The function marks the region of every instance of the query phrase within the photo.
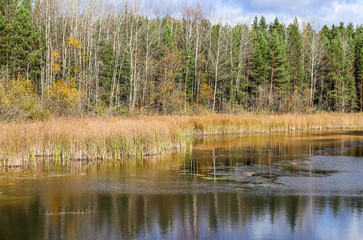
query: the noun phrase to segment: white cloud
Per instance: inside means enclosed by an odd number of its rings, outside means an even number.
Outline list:
[[[273,22],[276,17],[282,22],[286,24],[293,22],[295,16],[284,12],[277,13],[272,11],[267,12],[265,11],[248,11],[244,9],[241,5],[228,1],[216,0],[213,5],[213,10],[208,18],[210,19],[212,23],[223,22],[233,26],[237,24],[251,24],[255,16],[261,17],[263,15],[266,19],[267,23]],[[273,1],[279,1],[275,0]]]
[[[216,5],[212,11],[210,16],[209,17],[212,23],[221,22],[228,23],[228,24],[233,26],[233,25],[248,23],[250,19],[249,18],[246,14],[244,10],[241,6],[233,4],[231,5],[226,5],[220,3]]]
[[[197,6],[198,1],[204,9],[203,11],[206,17],[210,19],[213,23],[218,22],[223,22],[231,25],[235,25],[239,23],[251,23],[255,16],[259,16],[263,15],[266,19],[268,23],[273,22],[276,17],[283,23],[288,24],[294,20],[295,16],[306,21],[313,22],[317,29],[325,24],[329,25],[343,23],[347,24],[352,21],[355,25],[363,24],[363,0],[273,0],[216,0],[212,1],[204,0],[127,0],[130,1],[140,1],[146,3],[151,1],[152,10],[157,14],[163,15],[168,13],[175,17],[182,18],[183,7],[186,5]],[[144,5],[149,13],[150,9],[145,3]],[[210,8],[214,10],[213,15],[210,11]]]
[[[330,26],[333,24],[337,25],[341,22],[347,24],[351,22],[355,25],[363,24],[363,0],[336,0],[331,2],[323,0],[317,1],[308,0],[306,1],[282,0],[252,0],[252,5],[255,9],[248,11],[244,11],[244,18],[249,20],[250,23],[255,16],[259,16],[263,15],[268,23],[273,22],[276,17],[283,23],[288,24],[292,22],[296,15],[301,23],[302,20],[312,22],[316,28],[319,28],[326,24]],[[231,5],[231,3],[225,2],[225,5]],[[227,11],[228,7],[224,7],[225,11]],[[235,13],[237,7],[233,7]],[[234,16],[233,14],[229,16]],[[232,9],[231,13],[233,13]]]
[[[319,18],[321,22],[321,23],[330,25],[334,24],[336,25],[340,23],[341,22],[345,22],[343,23],[347,24],[352,21],[355,25],[358,25],[363,24],[363,0],[358,0],[354,2],[338,2],[336,1],[333,3],[331,8],[323,8],[322,10],[323,14],[321,14]]]
[[[293,10],[299,9],[303,7],[305,7],[311,4],[312,2],[312,0],[299,1],[289,0],[253,0],[252,2],[252,6],[256,8],[265,8],[284,9],[295,9]]]

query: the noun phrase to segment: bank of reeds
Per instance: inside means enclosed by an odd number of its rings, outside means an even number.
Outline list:
[[[2,165],[11,166],[20,166],[26,163],[36,165],[39,159],[43,161],[52,161],[60,165],[67,159],[76,160],[98,160],[135,158],[143,156],[159,154],[172,149],[177,150],[190,148],[193,135],[244,133],[262,133],[317,129],[351,129],[363,127],[363,114],[359,113],[353,114],[345,114],[331,113],[325,114],[295,115],[291,114],[281,115],[223,115],[187,116],[140,116],[128,118],[65,118],[51,119],[46,121],[14,123],[0,123],[0,158]]]

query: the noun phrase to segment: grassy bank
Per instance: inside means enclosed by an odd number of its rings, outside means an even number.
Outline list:
[[[54,162],[61,165],[66,159],[79,160],[98,160],[132,158],[149,155],[159,154],[171,149],[178,150],[188,148],[191,144],[193,135],[241,133],[262,133],[317,129],[351,129],[363,127],[363,114],[341,114],[333,113],[328,114],[294,115],[228,115],[184,116],[142,116],[127,118],[66,118],[52,119],[41,122],[0,123],[0,158],[3,166],[20,166],[26,164],[37,164],[40,159],[44,162]]]

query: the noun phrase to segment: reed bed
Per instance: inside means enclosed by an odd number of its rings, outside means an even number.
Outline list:
[[[327,113],[322,114],[296,115],[292,114],[280,115],[223,115],[219,114],[199,116],[139,116],[127,118],[110,117],[106,118],[65,118],[51,119],[46,121],[13,123],[0,122],[0,160],[3,166],[21,166],[25,164],[37,165],[40,159],[44,162],[52,161],[61,166],[67,160],[87,160],[91,161],[113,159],[135,159],[143,156],[160,154],[166,151],[173,150],[177,151],[190,148],[193,135],[202,135],[256,133],[280,132],[316,129],[355,129],[363,127],[363,113],[347,114]]]

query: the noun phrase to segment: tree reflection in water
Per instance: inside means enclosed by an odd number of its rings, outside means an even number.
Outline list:
[[[323,196],[306,191],[301,191],[297,194],[291,191],[277,191],[279,185],[273,182],[279,178],[279,174],[288,172],[293,177],[301,171],[299,163],[309,161],[309,156],[330,154],[362,157],[361,136],[356,134],[299,134],[266,136],[254,136],[200,140],[196,140],[192,153],[164,158],[160,161],[147,159],[130,163],[126,166],[121,164],[88,166],[85,170],[80,166],[85,175],[78,174],[56,177],[48,177],[37,179],[4,179],[0,184],[0,239],[174,239],[327,239],[332,238],[361,239],[363,234],[363,204],[362,191],[336,195],[332,194]],[[247,180],[258,178],[275,185],[261,185],[256,179],[257,192]],[[319,175],[306,175],[304,179],[325,178]],[[267,176],[256,176],[258,172],[266,171]]]

